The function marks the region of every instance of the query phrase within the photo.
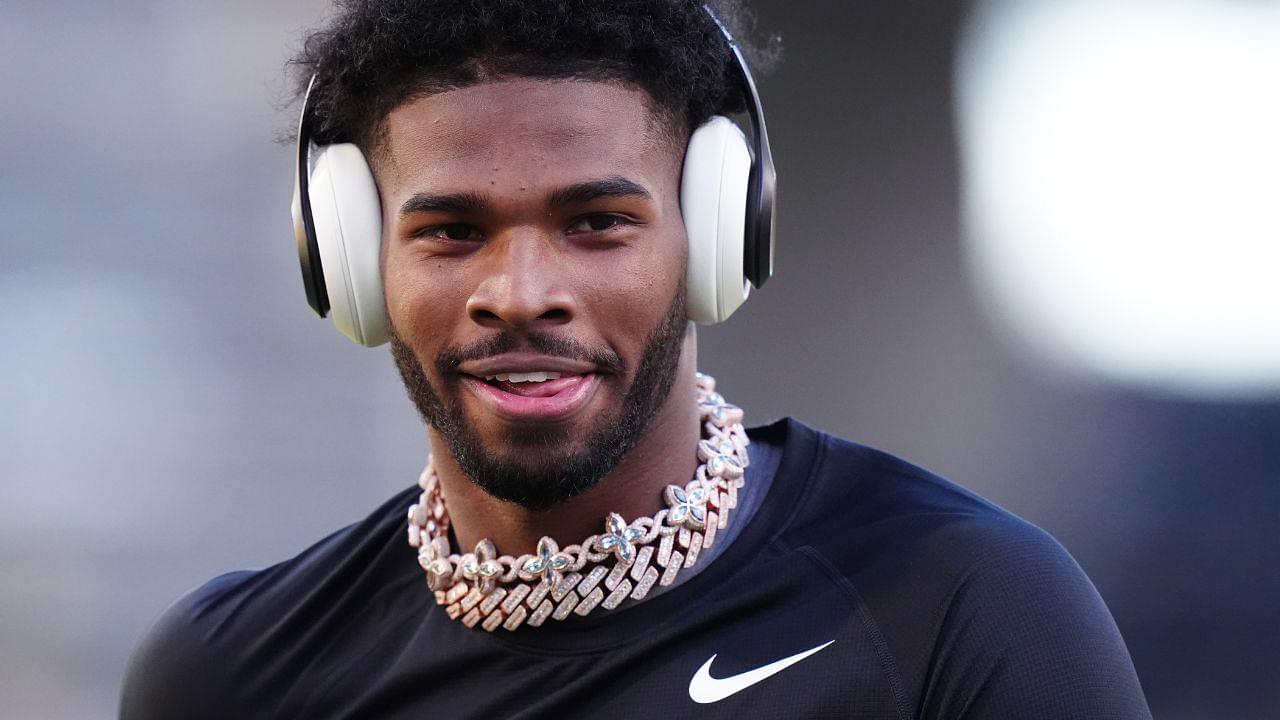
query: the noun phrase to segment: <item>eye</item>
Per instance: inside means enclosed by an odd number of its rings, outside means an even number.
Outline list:
[[[477,228],[465,223],[450,223],[446,224],[426,227],[414,233],[414,237],[427,238],[457,242],[479,240],[481,236]]]
[[[568,228],[569,233],[578,233],[601,232],[635,223],[624,216],[612,213],[593,213],[576,219]]]

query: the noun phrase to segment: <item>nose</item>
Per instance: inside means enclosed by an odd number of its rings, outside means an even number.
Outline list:
[[[568,289],[568,269],[547,240],[534,232],[512,231],[502,238],[491,238],[481,268],[482,278],[467,302],[466,309],[473,322],[486,327],[498,329],[527,329],[568,323],[574,316],[575,306],[572,293]]]

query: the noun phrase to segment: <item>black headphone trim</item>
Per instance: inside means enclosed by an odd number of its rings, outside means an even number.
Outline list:
[[[321,318],[326,317],[330,309],[330,303],[324,278],[320,252],[315,230],[309,192],[309,160],[311,140],[310,98],[317,79],[314,74],[309,82],[303,103],[298,132],[297,181],[304,232],[302,236],[295,235],[303,280],[309,305]]]
[[[773,274],[773,261],[774,209],[776,197],[776,174],[769,144],[761,101],[752,75],[736,41],[709,5],[703,5],[704,9],[725,38],[735,59],[747,98],[747,113],[753,128],[753,161],[749,175],[744,228],[744,277],[759,289]]]

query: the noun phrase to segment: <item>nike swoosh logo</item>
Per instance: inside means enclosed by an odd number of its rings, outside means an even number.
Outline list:
[[[691,699],[698,703],[705,704],[717,702],[743,690],[805,659],[832,644],[833,640],[819,646],[740,674],[724,678],[715,678],[710,675],[710,668],[718,654],[713,654],[698,670],[690,682],[688,691]]]

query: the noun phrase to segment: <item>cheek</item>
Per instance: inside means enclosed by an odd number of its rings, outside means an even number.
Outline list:
[[[424,350],[423,346],[435,338],[444,337],[443,328],[448,325],[448,318],[463,312],[466,297],[458,298],[458,283],[432,282],[444,271],[439,268],[424,267],[390,253],[387,258],[384,271],[384,288],[389,319],[397,334],[420,353]]]
[[[679,287],[684,280],[684,254],[682,246],[678,250],[663,247],[661,252],[638,254],[624,263],[614,263],[608,272],[597,275],[588,293],[582,295],[588,306],[596,309],[592,313],[605,337],[613,336],[618,344],[626,343],[627,347],[614,347],[620,352],[634,357],[642,352],[651,332],[665,319]]]

